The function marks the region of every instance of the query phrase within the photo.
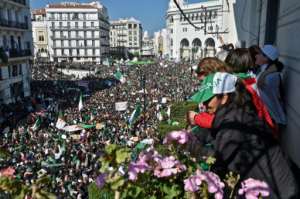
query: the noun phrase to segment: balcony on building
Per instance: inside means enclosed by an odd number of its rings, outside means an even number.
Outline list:
[[[27,29],[29,28],[27,23],[23,22],[20,22],[8,20],[4,18],[0,18],[0,27],[13,28],[25,30],[29,30]]]
[[[26,6],[27,5],[26,0],[3,0],[3,2],[7,2],[15,4],[20,4],[18,5]]]
[[[12,49],[2,50],[5,48],[1,47],[0,48],[0,59],[1,65],[11,62],[18,61],[25,59],[27,59],[32,56],[32,53],[30,49]]]

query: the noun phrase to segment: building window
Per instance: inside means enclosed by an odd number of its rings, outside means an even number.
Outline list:
[[[187,28],[183,28],[183,32],[187,32]]]
[[[22,64],[20,64],[19,67],[19,75],[22,75]]]
[[[137,24],[134,24],[134,28],[137,28]]]
[[[132,24],[128,24],[128,28],[131,29],[132,28]]]
[[[0,67],[0,80],[2,80],[2,69]]]
[[[94,27],[94,22],[91,22],[91,27]]]
[[[170,33],[173,34],[173,29],[170,29]]]
[[[42,42],[40,41],[44,41],[44,36],[42,35],[39,36],[39,41]]]
[[[12,71],[12,76],[14,77],[18,76],[18,65],[13,65],[12,68],[13,66]]]

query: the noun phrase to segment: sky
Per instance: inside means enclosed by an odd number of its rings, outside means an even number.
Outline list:
[[[168,8],[169,0],[99,0],[103,5],[107,7],[110,19],[111,20],[122,18],[126,18],[133,17],[140,21],[141,21],[144,31],[148,31],[151,36],[153,36],[153,33],[160,30],[165,27],[165,18],[166,12]],[[46,6],[46,4],[56,3],[70,1],[75,1],[73,0],[30,0],[30,4],[33,9],[38,8],[42,8]],[[93,0],[78,0],[75,2],[90,2]],[[201,0],[190,0],[187,2],[191,3],[195,2],[199,2]]]

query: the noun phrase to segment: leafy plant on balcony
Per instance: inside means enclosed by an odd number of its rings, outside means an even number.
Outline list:
[[[3,61],[1,62],[8,63],[8,57],[4,49],[3,48],[2,46],[0,49],[0,59]]]

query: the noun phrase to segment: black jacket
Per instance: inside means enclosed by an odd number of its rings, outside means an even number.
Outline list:
[[[217,162],[215,166],[215,172],[222,176],[229,171],[233,171],[239,173],[241,176],[241,181],[248,178],[252,178],[265,181],[271,187],[271,194],[270,198],[282,198],[286,199],[296,197],[297,191],[297,186],[292,172],[277,142],[273,139],[271,131],[268,127],[257,115],[255,109],[250,106],[248,107],[238,107],[232,103],[222,107],[217,110],[212,132],[214,139],[214,146],[215,146]]]

